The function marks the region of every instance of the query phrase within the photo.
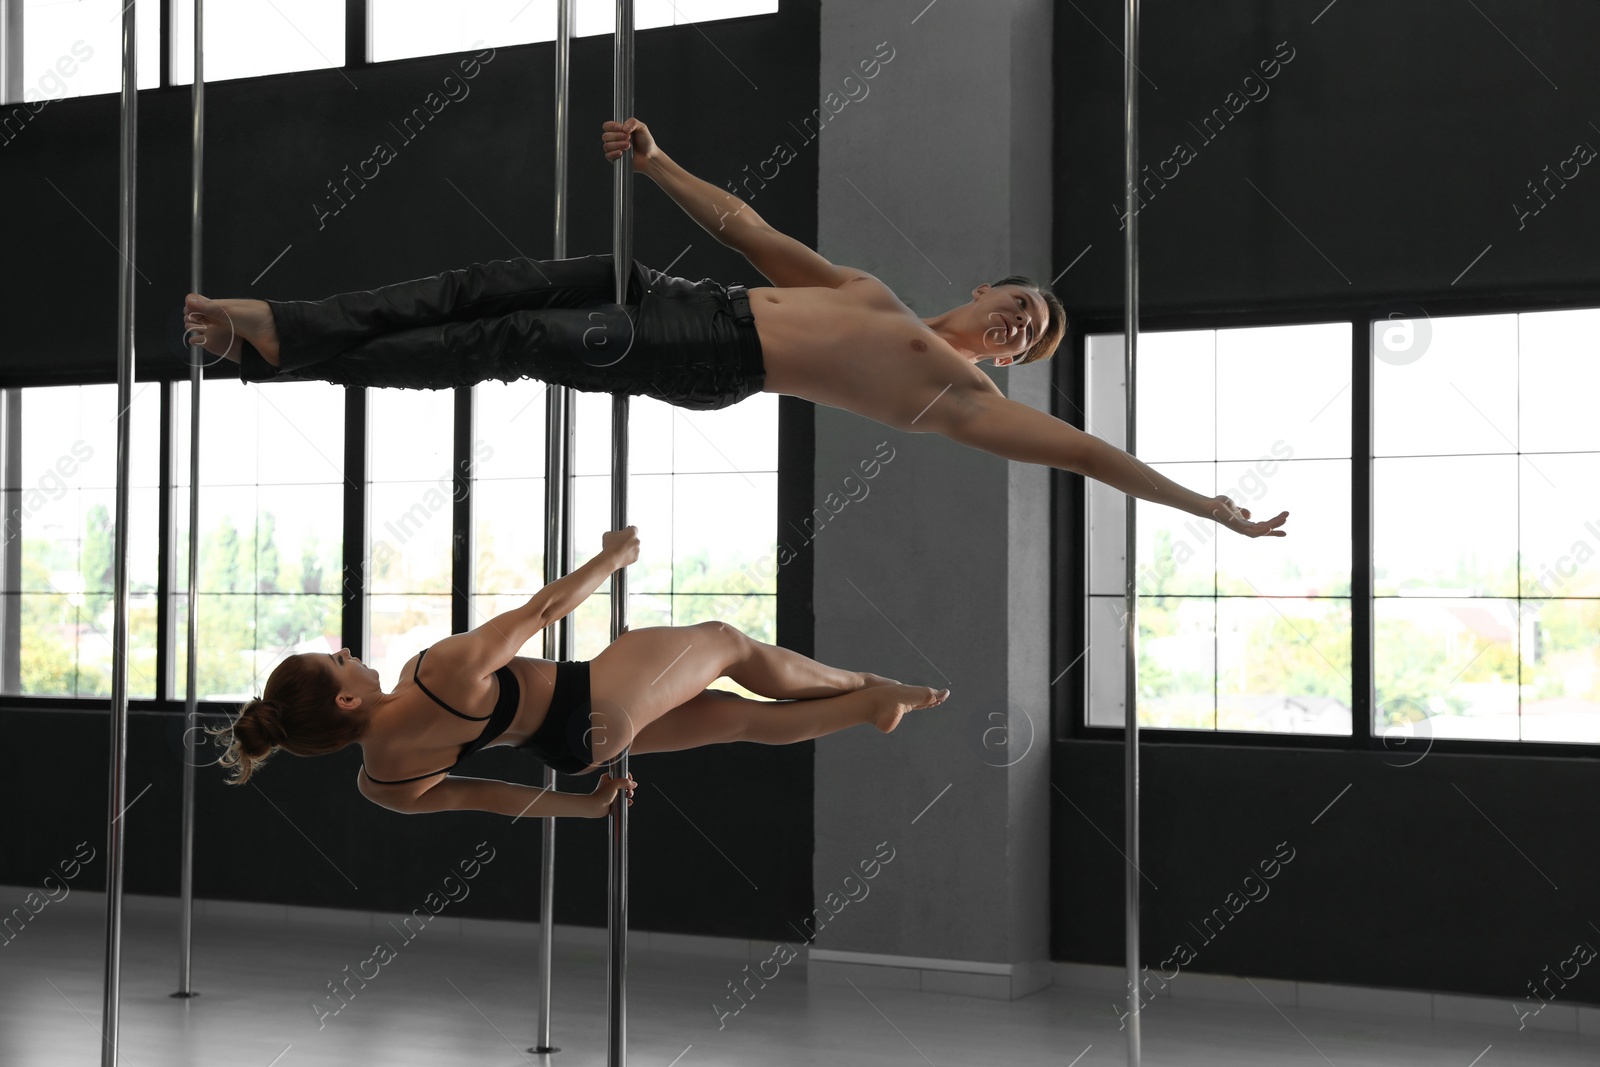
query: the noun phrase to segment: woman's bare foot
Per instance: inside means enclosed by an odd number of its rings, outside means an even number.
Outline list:
[[[867,672],[858,672],[864,683],[859,688],[863,689],[902,684],[897,680]]]
[[[241,354],[240,339],[250,342],[271,365],[279,366],[279,345],[271,308],[265,301],[249,299],[212,300],[195,293],[189,293],[185,300],[186,343],[199,344],[206,352],[238,362]]]
[[[883,733],[893,732],[906,711],[930,708],[942,703],[949,695],[949,689],[935,690],[930,688],[895,684],[891,687],[884,687],[879,707],[873,713],[872,722]]]

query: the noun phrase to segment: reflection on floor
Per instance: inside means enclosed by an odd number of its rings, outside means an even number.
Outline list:
[[[291,1067],[319,1064],[447,1065],[604,1065],[606,953],[601,940],[557,937],[552,1018],[556,1056],[529,1055],[537,1024],[536,927],[439,919],[407,938],[378,916],[278,909],[281,918],[264,917],[259,908],[207,905],[195,927],[195,1000],[170,1000],[177,973],[176,905],[170,901],[132,897],[124,916],[120,1057],[121,1065]],[[887,989],[807,983],[802,959],[786,966],[735,1015],[728,983],[743,979],[748,958],[667,950],[642,934],[630,944],[629,1057],[636,1067],[979,1065],[1090,1067],[1125,1063],[1125,1042],[1108,994],[1056,986],[1016,1002]],[[1600,1038],[1501,1025],[1162,998],[1143,1015],[1143,1062],[1151,1067],[1247,1067],[1253,1065],[1464,1067],[1592,1065],[1600,1061]],[[26,1067],[99,1063],[104,897],[75,892],[45,908],[0,948],[0,1065]],[[388,942],[393,952],[373,956],[377,943]]]

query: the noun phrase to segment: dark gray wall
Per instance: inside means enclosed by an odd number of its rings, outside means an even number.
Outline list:
[[[538,921],[540,825],[474,811],[407,816],[377,808],[354,789],[360,752],[349,750],[313,760],[279,754],[246,787],[227,787],[215,767],[198,772],[195,894],[208,898],[407,913],[483,840],[495,848],[497,856],[460,904],[460,915]],[[810,752],[803,749],[742,745],[693,752],[638,756],[630,768],[642,785],[631,815],[632,924],[639,929],[738,937],[789,936],[787,922],[806,914],[810,901]],[[17,814],[0,837],[0,884],[37,886],[85,840],[99,855],[72,884],[78,888],[103,888],[109,726],[103,712],[0,711],[0,802]],[[177,894],[181,785],[181,715],[135,714],[129,730],[126,890],[131,893]],[[607,845],[606,821],[559,821],[556,922],[605,925]],[[462,773],[537,784],[539,765],[524,753],[490,750],[463,764]],[[592,788],[592,779],[562,779],[559,788],[572,792]]]
[[[1429,299],[1537,290],[1598,292],[1600,267],[1592,239],[1600,229],[1600,175],[1588,164],[1534,216],[1520,220],[1512,204],[1538,205],[1526,185],[1571,156],[1579,141],[1600,150],[1595,104],[1600,88],[1592,43],[1600,38],[1600,7],[1585,0],[1557,0],[1532,6],[1507,0],[1462,4],[1441,0],[1396,4],[1209,0],[1141,4],[1141,159],[1156,176],[1181,143],[1193,149],[1193,159],[1164,168],[1171,180],[1151,182],[1141,217],[1141,299],[1145,310],[1248,308],[1289,301],[1331,302],[1402,295],[1432,310]],[[1120,219],[1123,205],[1121,7],[1113,0],[1059,4],[1056,27],[1057,173],[1055,252],[1059,271],[1090,244],[1093,248],[1058,284],[1068,307],[1083,315],[1118,309],[1122,302]],[[1261,63],[1273,61],[1283,41],[1292,59],[1263,81]],[[1229,117],[1205,127],[1204,120],[1218,107]]]
[[[1586,830],[1600,814],[1600,770],[1592,760],[1492,757],[1429,752],[1420,741],[1409,750],[1374,753],[1149,743],[1142,751],[1143,955],[1150,968],[1171,974],[1175,950],[1185,941],[1196,956],[1184,971],[1410,988],[1509,998],[1519,1003],[1583,942],[1600,945],[1594,902],[1600,898],[1600,868]],[[1064,794],[1053,795],[1053,958],[1121,966],[1123,861],[1102,832],[1120,845],[1123,814],[1121,744],[1079,740],[1056,745],[1056,779]],[[1573,981],[1547,988],[1559,1002],[1600,1003],[1600,979],[1584,967]],[[1259,864],[1286,842],[1294,857],[1269,881],[1260,878]]]
[[[477,260],[550,253],[553,209],[553,44],[494,49],[468,80],[458,66],[470,53],[213,83],[207,89],[205,284],[218,295],[304,298],[418,277]],[[0,341],[0,384],[115,379],[119,98],[114,94],[51,103],[0,147],[0,197],[10,208],[0,219],[0,279],[10,309]],[[636,55],[638,110],[676,160],[716,185],[735,180],[769,156],[772,117],[814,106],[818,5],[800,1],[769,16],[641,32]],[[179,324],[189,278],[190,90],[186,86],[140,92],[137,320],[140,377],[186,376]],[[572,44],[568,253],[610,252],[611,170],[599,150],[600,124],[611,115],[611,38],[586,36]],[[638,181],[635,256],[662,268],[692,243],[673,273],[756,284],[761,278],[741,257],[717,244],[648,180]],[[796,158],[759,196],[763,217],[808,241],[814,235],[816,154]],[[451,101],[407,138],[397,129],[430,95]],[[364,185],[354,175],[382,141],[395,155]],[[350,180],[342,210],[328,186]],[[758,78],[759,91],[717,49]],[[56,327],[64,315],[75,327],[65,335]]]
[[[1600,174],[1589,164],[1535,216],[1519,220],[1511,205],[1581,140],[1600,149],[1592,42],[1600,37],[1600,6],[1580,2],[1381,5],[1314,1],[1143,5],[1142,159],[1153,166],[1183,140],[1199,151],[1141,210],[1141,294],[1151,324],[1248,325],[1248,316],[1203,318],[1203,313],[1253,308],[1259,315],[1362,301],[1418,304],[1433,314],[1476,307],[1600,303]],[[1186,940],[1197,954],[1185,970],[1523,997],[1584,940],[1591,940],[1600,862],[1581,834],[1595,813],[1600,761],[1540,756],[1538,745],[1507,755],[1430,751],[1348,751],[1183,742],[1147,743],[1143,761],[1144,959],[1156,969]],[[1121,313],[1122,59],[1095,27],[1120,42],[1120,5],[1099,0],[1058,9],[1056,32],[1057,171],[1074,177],[1057,185],[1055,251],[1058,269],[1093,245],[1057,287],[1078,318]],[[1076,738],[1055,744],[1053,958],[1121,965],[1124,862],[1104,837],[1120,842],[1123,817],[1121,744]],[[1055,676],[1082,651],[1077,479],[1059,476]],[[1211,940],[1194,930],[1284,840],[1297,852],[1260,903],[1249,903]],[[1209,143],[1192,128],[1287,40],[1296,57]],[[1082,722],[1081,674],[1072,670],[1057,687],[1057,725]],[[1563,1000],[1600,1002],[1600,979],[1585,973],[1557,994]],[[1069,357],[1057,370],[1067,396],[1082,368]],[[1313,826],[1312,819],[1348,785],[1350,790]]]
[[[463,55],[213,84],[207,90],[206,286],[215,295],[302,298],[398,281],[479,260],[551,253],[553,45],[500,48],[409,145],[390,127],[442,86]],[[373,807],[353,789],[356,752],[312,760],[279,755],[251,788],[226,788],[213,768],[199,774],[196,892],[205,897],[406,911],[481,839],[504,846],[461,914],[537,917],[539,827],[467,812],[408,818]],[[750,745],[637,758],[634,771],[644,787],[633,810],[633,916],[639,929],[777,938],[810,909],[812,745],[777,748]],[[0,347],[0,385],[115,380],[117,250],[98,235],[117,233],[118,100],[113,95],[52,103],[0,146],[0,197],[13,208],[0,216],[0,282],[8,293]],[[815,105],[819,8],[816,3],[785,2],[779,15],[640,33],[637,45],[638,112],[678,162],[712,183],[731,182],[771,154],[767,124]],[[0,805],[27,814],[0,831],[0,884],[36,884],[83,839],[103,853],[108,726],[103,712],[71,711],[0,709]],[[186,87],[140,93],[138,355],[140,377],[188,376],[177,325],[188,281],[189,91]],[[129,797],[154,784],[128,813],[127,889],[135,894],[176,892],[179,765],[172,719],[138,714],[130,725]],[[611,112],[611,40],[587,37],[573,44],[569,255],[610,251],[611,170],[599,151],[599,125]],[[663,269],[689,246],[672,273],[760,285],[762,278],[688,219],[650,181],[638,182],[634,254]],[[604,823],[562,821],[556,920],[602,925],[605,891]],[[816,151],[791,161],[756,201],[764,217],[807,243],[815,240]],[[798,401],[781,404],[779,527],[806,515],[810,500],[810,418]],[[802,553],[779,571],[779,642],[810,652],[810,553]],[[337,215],[320,220],[316,204],[334,205],[325,185],[370,156],[379,139],[398,151]],[[524,755],[489,751],[463,767],[465,772],[534,782],[538,766]],[[99,860],[78,885],[104,878]],[[562,789],[592,788],[592,781],[563,780]]]

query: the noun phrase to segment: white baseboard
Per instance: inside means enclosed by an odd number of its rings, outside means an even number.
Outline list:
[[[1050,963],[1044,960],[1006,963],[906,956],[814,948],[808,949],[808,983],[833,984],[845,982],[882,988],[898,988],[972,996],[993,999],[1015,1000],[1043,989],[1051,983]]]
[[[1011,975],[1013,968],[1012,964],[957,960],[942,958],[929,958],[815,948],[809,950],[809,960],[818,961],[893,966],[926,970],[940,970],[989,975]]]
[[[1265,1000],[1276,1006],[1392,1015],[1600,1036],[1600,1007],[1575,1001],[1549,1003],[1535,1013],[1538,1001],[1428,992],[1424,991],[1183,972],[1165,982],[1156,971],[1146,970],[1143,1001],[1146,1008],[1164,996],[1180,999],[1262,1004]],[[1098,993],[1105,999],[1105,1010],[1115,1016],[1129,1009],[1126,974],[1124,967],[1057,962],[1052,964],[1053,984]]]

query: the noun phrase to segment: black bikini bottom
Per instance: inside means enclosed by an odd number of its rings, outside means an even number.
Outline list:
[[[594,761],[589,737],[591,704],[590,691],[590,664],[586,661],[559,661],[549,708],[543,722],[530,739],[520,747],[531,750],[538,758],[559,773],[575,775],[584,773]]]

